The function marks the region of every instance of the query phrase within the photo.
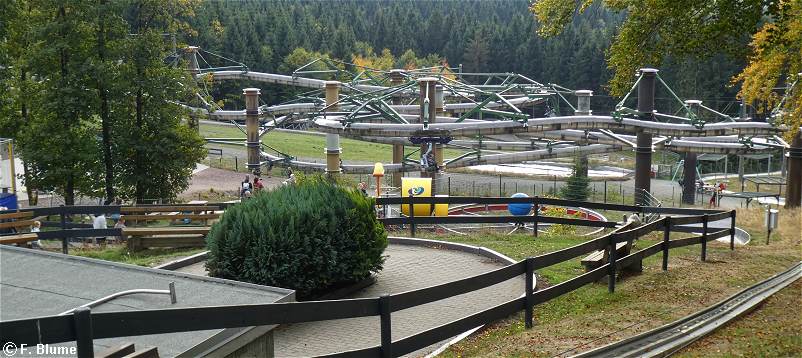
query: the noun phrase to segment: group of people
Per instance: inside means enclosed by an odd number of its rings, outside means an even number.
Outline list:
[[[726,188],[726,184],[723,182],[716,182],[711,189],[711,197],[708,204],[708,208],[718,207],[720,199],[722,193]]]
[[[240,196],[244,198],[248,198],[252,196],[256,192],[261,191],[264,187],[263,183],[260,177],[256,176],[253,180],[253,182],[250,181],[250,176],[246,174],[245,178],[241,184],[240,192]]]

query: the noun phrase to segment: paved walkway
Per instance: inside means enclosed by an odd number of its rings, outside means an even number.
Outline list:
[[[384,268],[378,276],[375,284],[349,297],[374,297],[387,293],[396,293],[439,284],[497,269],[504,265],[482,256],[458,251],[403,245],[390,245],[384,253],[388,256]],[[277,357],[295,357],[326,354],[378,345],[380,341],[379,317],[366,317],[350,319],[287,325],[278,328],[275,332],[275,349]],[[523,292],[524,280],[520,277],[477,291],[397,312],[392,315],[393,340],[397,340],[469,315],[518,297]],[[179,270],[196,274],[205,274],[202,262]],[[422,356],[437,348],[438,344],[410,354],[412,356]]]

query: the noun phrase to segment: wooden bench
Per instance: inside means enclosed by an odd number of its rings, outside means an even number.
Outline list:
[[[33,225],[36,220],[33,219],[33,212],[29,211],[25,212],[21,212],[9,212],[0,214],[0,229],[5,229],[12,228],[19,232],[19,231],[23,230],[27,230]]]
[[[19,234],[0,236],[0,244],[8,245],[13,244],[26,244],[30,242],[38,240],[38,234],[34,233],[23,233]]]
[[[168,220],[172,223],[177,220],[201,221],[204,225],[208,225],[208,221],[218,219],[221,214],[216,212],[221,209],[217,206],[203,205],[171,205],[167,206],[160,206],[124,207],[120,209],[121,217],[129,223],[135,225],[140,222],[145,224],[149,221],[164,220]]]
[[[587,272],[602,266],[608,263],[609,257],[607,250],[598,250],[590,254],[581,260],[581,262]],[[633,242],[629,241],[629,242],[616,243],[616,258],[619,259],[630,254]],[[625,268],[630,271],[642,272],[642,261],[638,260]]]
[[[129,250],[134,251],[138,251],[145,248],[156,247],[170,247],[174,248],[195,247],[205,247],[205,236],[209,233],[210,227],[150,227],[146,228],[142,228],[126,228],[122,230],[123,234],[123,238],[127,240]]]

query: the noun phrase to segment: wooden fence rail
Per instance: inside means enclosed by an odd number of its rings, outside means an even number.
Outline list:
[[[669,240],[670,231],[682,225],[707,223],[711,218],[729,217],[734,221],[734,213],[695,211],[685,213],[672,210],[673,213],[693,215],[679,218],[667,217],[640,227],[625,226],[603,236],[568,248],[526,259],[499,269],[467,278],[430,287],[379,297],[341,300],[221,306],[94,313],[83,311],[67,316],[52,316],[0,322],[3,344],[10,342],[17,344],[46,344],[77,341],[79,356],[91,356],[94,339],[279,324],[308,322],[371,316],[378,316],[381,323],[381,342],[376,346],[332,354],[339,357],[358,356],[397,356],[406,354],[456,335],[471,328],[492,322],[521,310],[525,310],[525,326],[531,328],[534,306],[543,303],[608,276],[608,290],[614,292],[616,270],[655,254],[663,252],[663,269],[667,269],[668,251],[672,248],[704,243],[729,235],[734,240],[734,224],[729,228],[710,232],[707,225],[703,225],[701,235],[681,239]],[[525,274],[527,283],[523,296],[460,319],[395,341],[391,339],[391,321],[393,312],[471,292],[520,276]],[[556,285],[536,291],[532,279],[535,270],[573,259],[578,256],[599,249],[606,249],[609,257],[607,264]],[[636,238],[654,231],[664,231],[663,241],[620,258],[615,257],[615,243],[631,236]],[[565,205],[590,207],[573,202]],[[490,198],[496,200],[511,198]]]

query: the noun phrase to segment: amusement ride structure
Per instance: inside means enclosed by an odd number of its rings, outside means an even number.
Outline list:
[[[802,137],[789,144],[780,137],[789,128],[774,122],[782,113],[778,110],[765,122],[750,121],[743,110],[737,118],[713,110],[698,100],[681,100],[660,77],[657,69],[641,68],[633,87],[609,115],[595,115],[591,109],[592,90],[571,90],[555,84],[544,84],[515,73],[466,73],[442,66],[408,70],[400,69],[385,71],[320,59],[303,66],[289,75],[255,72],[237,61],[235,66],[201,68],[198,58],[207,52],[197,47],[188,47],[185,52],[189,71],[201,82],[233,80],[245,80],[311,89],[290,102],[272,106],[259,104],[260,89],[244,88],[246,110],[223,110],[199,94],[203,108],[184,106],[191,110],[192,118],[232,122],[246,134],[246,138],[207,138],[207,142],[246,145],[248,153],[248,168],[257,175],[264,165],[277,165],[329,173],[372,173],[374,165],[342,163],[339,136],[370,142],[392,144],[393,163],[383,163],[384,171],[393,174],[393,186],[400,186],[402,172],[418,172],[435,180],[440,169],[486,164],[502,164],[619,151],[630,148],[636,152],[635,191],[650,192],[651,157],[656,148],[684,154],[683,200],[693,202],[696,185],[696,158],[699,153],[734,154],[781,151],[787,159],[787,204],[799,207],[802,170]],[[277,127],[300,127],[326,133],[326,163],[307,162],[276,150],[260,140],[263,135]],[[655,111],[655,94],[658,84],[682,105],[679,113],[666,114]],[[455,158],[443,159],[444,145],[468,151]],[[326,66],[327,70],[306,70],[318,61]],[[310,78],[322,74],[343,80],[337,81]],[[415,152],[405,154],[403,146],[420,146]],[[568,99],[576,96],[576,106]],[[638,99],[629,100],[634,92]],[[245,129],[238,124],[244,120]],[[565,106],[572,112],[566,115]]]

